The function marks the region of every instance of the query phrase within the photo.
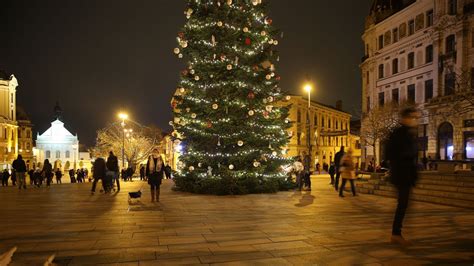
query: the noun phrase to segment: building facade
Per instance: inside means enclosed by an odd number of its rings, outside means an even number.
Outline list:
[[[420,158],[424,156],[441,160],[457,160],[474,159],[474,102],[470,101],[474,78],[473,72],[474,48],[474,1],[470,0],[375,0],[369,15],[366,19],[365,31],[362,37],[365,47],[365,55],[361,62],[362,80],[362,111],[364,115],[371,110],[387,104],[395,104],[406,103],[415,105],[421,112],[420,125],[418,130]],[[381,155],[381,146],[378,142],[375,155],[369,147],[363,148],[363,158],[370,160],[374,155],[379,162]],[[362,131],[366,126],[362,119]]]
[[[339,151],[341,146],[352,148],[354,151],[354,155],[360,154],[360,150],[357,145],[357,136],[351,135],[350,126],[351,114],[342,111],[342,103],[338,103],[336,108],[311,101],[309,109],[308,106],[308,100],[300,96],[292,96],[290,101],[284,104],[291,104],[289,115],[289,119],[292,123],[292,127],[289,129],[290,141],[286,149],[286,155],[290,157],[300,156],[305,151],[308,155],[310,148],[313,166],[318,163],[322,165],[325,163],[330,164],[334,159],[335,154]],[[309,139],[308,136],[308,113],[309,115]]]
[[[18,83],[14,75],[8,75],[4,72],[0,71],[0,169],[10,168],[12,161],[18,156],[18,125],[16,119],[16,90]]]
[[[36,144],[38,165],[41,166],[45,159],[48,159],[55,169],[59,168],[64,171],[71,169],[82,168],[81,163],[86,158],[81,158],[79,152],[79,141],[77,135],[72,134],[64,127],[64,123],[58,119],[51,123],[51,127],[42,134],[37,134]]]
[[[18,139],[18,152],[23,158],[26,164],[28,169],[35,169],[35,160],[33,150],[33,142],[32,131],[33,125],[30,120],[24,112],[20,112],[17,108],[17,113],[18,133],[17,131]]]

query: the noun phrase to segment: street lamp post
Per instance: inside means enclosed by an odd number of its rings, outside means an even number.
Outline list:
[[[312,153],[311,137],[310,118],[311,98],[311,93],[312,87],[309,83],[304,86],[304,90],[308,93],[308,107],[306,123],[307,125],[307,142],[308,152],[311,159]]]
[[[121,124],[122,128],[122,148],[122,169],[125,168],[125,159],[124,155],[125,143],[125,120],[129,119],[128,118],[128,114],[124,113],[119,113],[118,117],[122,120]]]

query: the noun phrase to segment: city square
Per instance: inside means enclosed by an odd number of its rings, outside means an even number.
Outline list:
[[[363,195],[341,199],[328,183],[329,176],[313,177],[314,189],[310,192],[282,192],[275,194],[218,197],[172,192],[170,180],[164,182],[160,203],[149,203],[149,193],[145,193],[141,201],[127,202],[128,192],[137,190],[146,184],[137,181],[124,183],[119,193],[110,195],[98,194],[91,197],[89,184],[68,184],[19,193],[13,187],[0,192],[0,202],[8,202],[0,206],[3,229],[0,234],[0,250],[5,250],[13,246],[18,246],[11,265],[39,265],[51,255],[56,254],[55,262],[59,265],[199,265],[203,264],[248,265],[444,265],[471,265],[473,260],[474,229],[474,214],[472,210],[418,202],[413,202],[406,221],[406,234],[417,244],[412,247],[403,248],[389,243],[390,227],[396,200],[372,195]]]

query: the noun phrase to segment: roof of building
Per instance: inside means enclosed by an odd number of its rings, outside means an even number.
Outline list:
[[[373,3],[370,10],[369,16],[374,16],[374,23],[378,23],[382,21],[396,13],[402,10],[412,4],[416,2],[416,0],[373,0]]]
[[[16,110],[16,116],[17,120],[30,120],[29,116],[28,115],[22,106],[17,105]]]
[[[350,113],[343,110],[337,108],[331,105],[326,104],[312,100],[311,99],[311,103],[314,104],[322,106],[328,108],[333,109],[335,111],[345,113],[351,115]],[[307,101],[307,98],[302,97],[304,96],[296,95],[289,95],[293,98],[298,97]]]

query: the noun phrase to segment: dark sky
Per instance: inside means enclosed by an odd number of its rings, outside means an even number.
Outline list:
[[[54,102],[59,101],[63,109],[66,126],[74,133],[78,133],[81,143],[93,145],[96,131],[116,118],[117,110],[126,109],[135,120],[145,124],[156,124],[165,130],[169,130],[168,122],[171,118],[170,99],[175,89],[183,61],[178,60],[171,50],[177,46],[175,38],[185,21],[184,12],[185,0],[2,0],[0,11],[0,68],[9,73],[14,73],[20,84],[17,95],[19,104],[25,108],[35,125],[35,130],[42,132],[48,128],[53,116]],[[360,105],[360,75],[358,66],[363,53],[361,37],[365,17],[368,13],[371,0],[349,0],[337,1],[315,0],[272,0],[269,12],[276,26],[284,32],[284,38],[279,46],[281,60],[277,67],[282,77],[282,88],[294,94],[302,94],[301,84],[308,75],[318,85],[312,99],[332,105],[339,99],[343,100],[345,110],[355,114]]]

